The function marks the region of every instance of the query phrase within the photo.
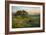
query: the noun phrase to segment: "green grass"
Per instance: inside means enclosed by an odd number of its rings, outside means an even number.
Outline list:
[[[39,27],[40,25],[39,21],[40,17],[38,16],[13,16],[12,19],[12,28],[21,28],[32,27]],[[30,19],[32,23],[29,23],[29,21]]]

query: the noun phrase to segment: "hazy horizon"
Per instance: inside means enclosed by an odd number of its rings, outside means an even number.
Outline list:
[[[12,12],[15,13],[19,10],[26,10],[24,11],[29,12],[27,13],[33,15],[36,14],[40,14],[40,7],[30,7],[18,6],[12,6]]]

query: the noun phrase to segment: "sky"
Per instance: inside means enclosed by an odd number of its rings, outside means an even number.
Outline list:
[[[33,14],[31,15],[35,14],[39,14],[40,12],[40,7],[31,7],[19,6],[12,6],[12,12],[15,13],[19,10],[24,10],[28,12],[28,14]]]

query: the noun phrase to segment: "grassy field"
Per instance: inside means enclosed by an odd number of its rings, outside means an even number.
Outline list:
[[[40,27],[40,16],[38,15],[32,15],[20,16],[14,16],[13,14],[12,21],[12,28],[25,28],[29,27],[27,28],[32,27]]]

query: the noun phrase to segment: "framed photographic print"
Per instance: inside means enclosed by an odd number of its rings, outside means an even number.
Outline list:
[[[6,1],[5,10],[6,10],[5,13],[5,30],[6,34],[10,34],[23,33],[27,33],[40,32],[44,32],[44,16],[45,12],[44,9],[45,11],[44,3],[34,2],[26,2],[14,1]]]

